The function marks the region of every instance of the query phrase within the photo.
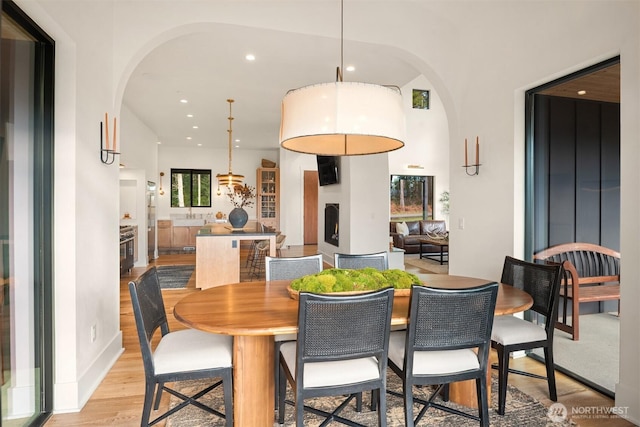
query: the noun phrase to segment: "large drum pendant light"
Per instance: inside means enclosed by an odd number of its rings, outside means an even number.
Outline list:
[[[283,148],[297,152],[312,154],[342,156],[372,154],[392,151],[403,147],[406,129],[402,97],[399,88],[359,82],[343,82],[342,76],[343,54],[343,4],[341,0],[341,66],[338,68],[336,82],[311,85],[289,91],[283,98],[280,133],[280,143]]]
[[[232,99],[226,99],[229,104],[229,117],[228,142],[228,173],[223,173],[217,174],[216,177],[218,181],[218,185],[228,186],[232,188],[236,186],[241,185],[245,176],[232,173],[232,123],[233,119],[232,112],[232,103],[235,101]]]

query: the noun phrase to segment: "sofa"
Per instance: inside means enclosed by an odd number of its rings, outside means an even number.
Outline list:
[[[420,253],[420,244],[419,239],[428,237],[427,234],[436,234],[441,235],[447,233],[445,220],[417,220],[415,221],[404,221],[408,227],[409,235],[400,234],[396,229],[396,224],[403,221],[394,221],[390,222],[390,235],[393,239],[394,247],[404,249],[406,253]],[[440,247],[433,245],[423,244],[423,253],[431,254],[440,253]]]

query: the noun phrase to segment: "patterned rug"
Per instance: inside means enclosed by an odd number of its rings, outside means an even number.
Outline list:
[[[425,270],[425,273],[448,274],[448,264],[439,265],[441,264],[437,261],[429,259],[420,259],[418,254],[405,254],[404,263],[409,265],[415,267]]]
[[[195,265],[174,265],[172,266],[158,266],[157,269],[158,278],[160,283],[161,289],[174,289],[185,288],[190,279],[195,268]]]
[[[495,410],[497,406],[497,384],[495,376],[492,382],[492,402],[489,410],[491,427],[515,426],[519,427],[530,426],[571,426],[576,424],[569,421],[553,422],[548,416],[548,409],[535,399],[513,387],[508,385],[505,416],[499,416]],[[190,405],[168,418],[167,427],[223,426],[225,421]],[[456,427],[477,426],[479,422],[430,408],[420,422],[422,426],[439,426]],[[369,401],[370,393],[366,392],[364,396],[363,410],[360,414],[355,411],[355,401],[351,402],[341,415],[368,426],[377,426],[377,413],[369,411]],[[389,427],[397,427],[404,426],[403,399],[387,394],[387,419]],[[334,403],[342,400],[335,398],[318,398],[305,400],[305,404],[331,411],[335,408]],[[211,404],[220,411],[224,412],[221,389],[216,389],[203,397],[201,401],[206,404]],[[189,395],[193,394],[202,388],[202,382],[190,381],[177,390]],[[401,381],[395,374],[388,372],[388,390],[402,391]],[[284,426],[288,427],[295,426],[293,406],[287,405]],[[323,421],[320,417],[305,412],[305,426],[317,426]],[[426,397],[429,392],[429,388],[416,388],[416,395]],[[447,403],[455,408],[477,415],[476,411],[455,404]],[[178,399],[171,396],[171,408],[178,403]],[[417,406],[414,409],[414,417],[421,407]],[[333,422],[329,426],[341,425]],[[279,426],[276,420],[273,427]],[[288,386],[289,399],[291,393]]]

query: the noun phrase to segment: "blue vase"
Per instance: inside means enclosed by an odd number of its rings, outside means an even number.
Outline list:
[[[229,214],[228,219],[234,229],[239,229],[243,228],[246,224],[248,220],[248,213],[242,208],[234,208]]]

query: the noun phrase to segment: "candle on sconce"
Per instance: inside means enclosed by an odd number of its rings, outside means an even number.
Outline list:
[[[114,116],[113,138],[113,151],[115,152],[117,151],[116,146],[116,119]]]
[[[106,146],[106,150],[109,150],[110,146],[109,135],[109,128],[108,113],[105,113],[105,132]]]
[[[475,164],[476,166],[479,165],[479,138],[477,135],[476,140],[476,155]]]
[[[464,152],[464,156],[465,160],[464,165],[466,168],[468,165],[468,149],[467,138],[465,138]]]

